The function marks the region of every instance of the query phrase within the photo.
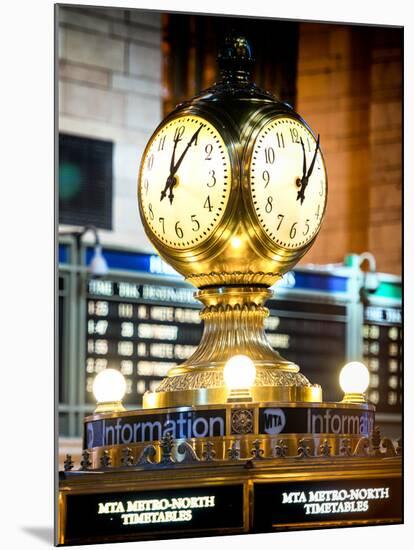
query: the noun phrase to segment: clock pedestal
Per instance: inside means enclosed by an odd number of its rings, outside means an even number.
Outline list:
[[[224,365],[234,355],[247,355],[256,366],[256,380],[250,391],[254,402],[322,402],[322,388],[318,385],[311,385],[305,376],[300,373],[297,365],[283,358],[268,342],[264,329],[264,322],[269,310],[264,306],[265,301],[271,297],[272,293],[268,288],[252,287],[222,287],[199,290],[195,297],[205,305],[200,315],[204,323],[204,331],[200,344],[192,356],[182,364],[170,370],[167,377],[163,380],[154,392],[147,392],[144,396],[144,408],[165,407],[185,405],[218,404],[227,402],[228,392],[223,376]]]

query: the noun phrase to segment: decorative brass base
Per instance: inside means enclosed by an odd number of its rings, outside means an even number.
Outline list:
[[[254,362],[256,369],[256,379],[251,392],[254,401],[310,402],[322,402],[322,391],[320,385],[312,385],[306,377],[299,372],[299,366],[283,358],[268,342],[264,329],[264,321],[269,313],[263,303],[272,296],[272,291],[265,287],[254,287],[230,287],[212,288],[201,290],[195,295],[205,306],[200,315],[205,324],[201,341],[197,349],[189,359],[179,366],[172,368],[154,392],[147,392],[143,399],[143,408],[225,403],[229,393],[223,378],[223,369],[228,359],[239,354],[246,355]]]

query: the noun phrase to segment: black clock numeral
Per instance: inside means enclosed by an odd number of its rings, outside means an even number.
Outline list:
[[[292,143],[300,143],[300,140],[298,130],[295,128],[290,128],[291,140],[292,138]]]
[[[196,215],[191,215],[191,220],[195,225],[196,226],[191,229],[195,232],[197,232],[200,228],[200,224],[196,218]]]
[[[148,158],[147,164],[148,170],[152,170],[154,163],[154,154],[151,154]]]
[[[315,216],[317,220],[319,220],[320,214],[320,204],[318,204],[317,209],[315,213]]]
[[[160,217],[159,220],[159,224],[160,222],[162,226],[162,230],[165,235],[165,221],[164,217]]]
[[[212,204],[211,206],[210,196],[207,196],[207,198],[203,206],[207,209],[208,209],[210,213],[211,212],[213,208]]]
[[[150,202],[148,207],[149,213],[149,215],[151,220],[154,220],[154,215],[153,208],[151,203]]]
[[[213,145],[211,144],[207,144],[205,147],[205,154],[206,152],[205,160],[212,160],[211,154],[212,154],[213,149]]]
[[[279,230],[283,221],[284,217],[285,216],[281,214],[277,214],[279,215],[277,216],[280,221],[279,222],[277,226],[277,230]]]
[[[176,128],[174,136],[174,142],[177,142],[182,140],[184,132],[185,132],[185,126],[181,126],[177,128]]]
[[[160,138],[158,145],[158,151],[163,151],[164,149],[165,141],[166,137],[165,135],[161,137]]]
[[[149,184],[148,179],[145,179],[144,182],[143,186],[144,186],[145,193],[148,194]]]
[[[266,203],[265,208],[266,213],[271,213],[273,208],[273,197],[271,196],[269,196]]]
[[[211,170],[209,170],[209,175],[211,178],[211,182],[207,182],[207,186],[210,187],[210,188],[215,186],[216,184],[215,170],[213,169]]]
[[[273,148],[272,147],[268,147],[264,149],[265,155],[265,160],[266,164],[274,164],[275,158],[275,153]]]
[[[294,239],[296,235],[296,228],[297,222],[294,222],[291,227],[289,235],[291,239]]]
[[[279,148],[285,148],[285,146],[284,137],[282,132],[276,132],[276,137],[277,143]]]
[[[305,237],[309,232],[310,228],[309,221],[311,220],[307,219],[306,220],[305,222],[306,230],[303,234]]]
[[[266,188],[270,181],[270,175],[268,171],[266,170],[262,172],[262,177],[265,183],[265,185],[264,187]]]
[[[183,234],[184,234],[182,229],[179,225],[180,221],[177,221],[175,225],[175,231],[177,236],[181,239],[183,238]]]

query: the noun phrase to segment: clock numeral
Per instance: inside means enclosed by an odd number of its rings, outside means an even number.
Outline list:
[[[148,194],[149,184],[148,179],[145,179],[144,182],[143,186],[144,186],[145,193]]]
[[[164,217],[160,217],[159,220],[160,224],[161,223],[163,232],[165,235],[165,222],[164,224],[165,220]]]
[[[151,203],[150,202],[148,207],[149,213],[149,215],[151,220],[154,220],[154,215],[153,208]]]
[[[292,143],[300,143],[300,140],[298,130],[295,128],[290,128],[291,140],[292,138]]]
[[[166,137],[165,135],[161,137],[158,144],[158,151],[163,151],[164,149],[165,141]]]
[[[154,154],[151,154],[148,158],[147,164],[148,170],[151,170],[153,168],[154,160]]]
[[[206,152],[205,160],[212,160],[211,154],[212,154],[213,149],[213,145],[211,144],[207,144],[205,147],[205,154]]]
[[[196,215],[191,215],[191,220],[195,225],[196,226],[191,229],[195,232],[197,232],[200,228],[200,224],[196,218]]]
[[[177,221],[175,225],[175,231],[178,237],[181,239],[183,238],[183,231],[181,227],[179,225],[180,221]]]
[[[284,217],[285,216],[281,214],[277,214],[279,215],[277,216],[280,221],[279,222],[277,226],[277,230],[279,230],[283,221]]]
[[[176,128],[174,136],[174,142],[177,142],[182,140],[183,135],[185,131],[185,126],[181,126],[177,128]]]
[[[210,196],[207,196],[207,198],[203,206],[207,209],[208,209],[210,213],[211,212],[213,208],[212,204],[211,206]]]
[[[209,175],[211,178],[211,182],[207,182],[207,186],[210,187],[214,187],[216,184],[215,170],[211,169],[213,170],[209,170]]]
[[[317,220],[319,220],[320,214],[320,204],[318,204],[317,209],[315,213],[315,216]]]
[[[277,143],[279,148],[285,148],[285,146],[284,137],[282,132],[276,132],[276,137]]]
[[[275,158],[275,153],[273,148],[272,147],[268,147],[264,149],[265,155],[265,160],[266,164],[274,164]]]
[[[294,239],[296,235],[296,228],[297,222],[294,222],[291,227],[289,235],[291,239]]]
[[[265,183],[265,185],[264,187],[266,188],[270,181],[270,175],[268,171],[266,170],[262,172],[262,177]]]
[[[302,233],[305,237],[309,232],[310,228],[309,221],[311,220],[307,219],[306,219],[305,223],[306,227],[306,231]]]
[[[323,180],[320,180],[320,187],[319,196],[323,196],[324,190],[324,184]]]
[[[269,196],[266,203],[265,208],[266,213],[271,213],[273,208],[273,197],[271,196]]]

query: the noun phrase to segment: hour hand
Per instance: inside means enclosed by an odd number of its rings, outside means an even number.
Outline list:
[[[167,193],[168,190],[174,185],[175,181],[175,180],[174,176],[169,175],[166,181],[166,183],[164,188],[161,192],[160,201],[162,201],[165,197]]]
[[[303,172],[302,179],[306,177],[307,167],[306,162],[306,158],[305,147],[301,136],[300,141],[302,147],[303,155]]]
[[[170,163],[170,173],[166,181],[164,188],[161,192],[160,201],[164,199],[166,195],[168,190],[175,181],[174,175],[175,155],[178,139],[174,140],[174,145]]]

